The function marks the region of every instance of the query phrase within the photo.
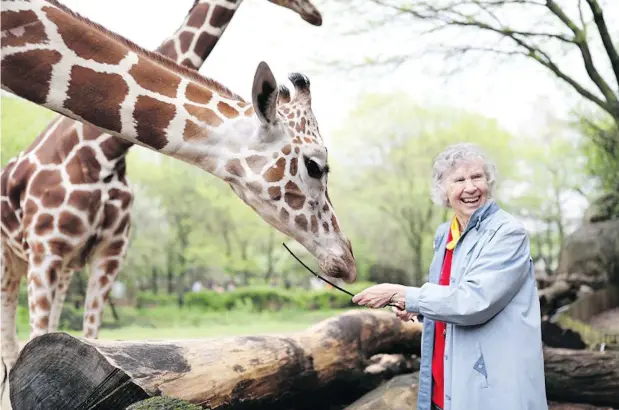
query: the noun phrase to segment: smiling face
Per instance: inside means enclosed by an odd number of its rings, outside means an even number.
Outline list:
[[[457,218],[464,229],[474,211],[484,205],[488,199],[489,186],[484,169],[484,162],[480,159],[471,159],[464,161],[459,161],[445,179],[445,191],[446,197],[450,205],[454,210]]]
[[[223,166],[226,173],[225,180],[229,182],[234,192],[267,222],[285,234],[295,239],[317,258],[320,268],[326,275],[342,279],[347,282],[354,282],[357,274],[355,261],[350,242],[341,230],[334,209],[327,192],[328,170],[328,155],[318,128],[317,122],[312,111],[309,80],[301,74],[291,74],[289,78],[295,88],[295,95],[291,100],[289,90],[278,86],[266,64],[261,64],[257,70],[252,94],[253,110],[256,114],[251,119],[253,131],[242,140],[246,146]]]

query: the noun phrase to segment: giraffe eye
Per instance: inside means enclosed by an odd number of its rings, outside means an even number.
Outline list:
[[[304,160],[305,164],[308,174],[311,178],[320,179],[322,176],[324,172],[316,162],[309,158],[305,157],[304,156]]]

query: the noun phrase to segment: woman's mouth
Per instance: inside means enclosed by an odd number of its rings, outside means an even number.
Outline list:
[[[481,196],[475,196],[477,197],[465,198],[461,198],[461,201],[466,204],[469,205],[474,205],[479,203]]]

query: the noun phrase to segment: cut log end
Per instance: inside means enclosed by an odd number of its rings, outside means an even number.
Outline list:
[[[52,333],[36,339],[25,346],[10,374],[10,397],[13,409],[33,409],[50,410],[79,408],[100,409],[117,408],[122,409],[135,402],[149,397],[144,390],[132,382],[128,375],[112,366],[95,348],[65,333]]]

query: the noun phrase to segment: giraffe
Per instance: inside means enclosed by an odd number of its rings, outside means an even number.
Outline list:
[[[353,283],[357,273],[351,244],[341,229],[327,191],[328,157],[311,105],[310,81],[304,74],[294,73],[288,76],[295,90],[293,98],[285,87],[279,87],[268,65],[261,61],[255,72],[250,103],[220,84],[153,52],[147,51],[109,30],[74,13],[54,0],[17,0],[3,3],[2,26],[1,84],[3,89],[78,121],[84,121],[115,137],[191,164],[227,182],[238,197],[272,226],[300,243],[317,259],[319,267],[327,275]],[[86,174],[99,178],[105,170],[93,164],[106,161],[88,146],[68,156],[59,142],[56,150],[68,167],[58,171],[25,162],[3,173],[2,218],[13,209],[20,209],[14,215],[6,215],[7,220],[18,223],[23,210],[30,209],[31,219],[20,237],[12,237],[3,231],[12,264],[15,256],[14,242],[21,242],[26,250],[28,291],[32,337],[45,333],[49,325],[49,311],[60,276],[65,269],[58,254],[72,253],[73,259],[84,259],[84,249],[74,247],[70,233],[84,228],[86,210],[102,201],[101,194],[68,192],[60,183],[64,171],[70,176]],[[123,232],[129,220],[115,218],[124,198],[117,193],[115,210],[99,208],[98,218],[113,221],[110,231]],[[72,206],[75,211],[50,226],[43,200]],[[29,175],[34,185],[37,180],[43,192],[17,206],[22,199],[21,175]],[[98,281],[107,285],[118,266],[118,260],[109,259],[99,269]],[[100,253],[118,255],[125,244],[112,242]],[[3,278],[2,294],[13,295],[17,285]],[[80,136],[75,131],[73,138],[91,140],[88,131]],[[12,351],[3,345],[3,360]],[[50,125],[49,132],[60,126],[58,121]],[[118,145],[110,143],[111,152]]]
[[[73,193],[74,200],[85,195],[83,191],[101,191],[108,201],[99,202],[89,207],[84,229],[79,232],[72,232],[74,248],[90,249],[81,253],[84,258],[63,263],[67,268],[59,277],[54,299],[50,308],[48,331],[53,331],[57,329],[62,307],[74,270],[84,267],[89,255],[101,255],[101,245],[117,243],[117,251],[107,256],[119,262],[116,269],[118,273],[125,253],[131,222],[130,208],[133,197],[125,173],[125,156],[132,144],[103,133],[96,128],[65,117],[56,119],[39,137],[22,156],[9,162],[7,170],[19,168],[22,161],[52,167],[55,163],[58,168],[68,165],[62,160],[85,147],[96,151],[91,166],[99,169],[98,178],[94,178],[91,171],[69,178],[69,172],[61,172],[64,191],[79,191]],[[178,63],[197,70],[212,51],[243,0],[196,0],[179,29],[159,47],[156,51],[173,59]],[[84,312],[84,337],[97,338],[102,311],[107,299],[107,292],[117,275],[109,274],[109,282],[101,283],[96,275],[89,283]],[[268,0],[270,2],[295,11],[306,21],[314,25],[322,24],[321,14],[309,0]],[[2,217],[1,221],[9,238],[13,238],[12,248],[17,250],[17,257],[26,260],[27,249],[22,248],[23,226],[11,218]],[[62,212],[71,214],[73,208],[68,201],[60,204],[47,200],[40,205],[50,206],[47,212],[50,216],[49,224],[57,225]],[[27,178],[16,183],[24,190],[21,206],[31,197],[37,198],[41,187],[33,184],[29,184],[28,175],[20,175]],[[17,211],[22,211],[18,222],[33,221],[28,209],[17,208],[3,215],[16,215]],[[115,219],[125,221],[123,230],[109,230]],[[106,215],[107,225],[103,226],[99,212],[102,207]],[[73,250],[68,250],[60,259],[71,259]],[[106,260],[96,259],[94,268],[105,265]],[[14,268],[24,273],[28,268],[20,263]],[[8,319],[3,321],[2,330],[13,325]],[[101,231],[96,242],[93,238],[93,232]],[[12,306],[2,306],[9,312],[16,309]],[[6,197],[3,206],[10,207],[11,203]],[[34,159],[40,153],[49,157]],[[18,287],[21,275],[15,274]],[[11,305],[16,302],[7,298],[6,302]],[[58,146],[62,146],[63,152],[57,152]],[[7,269],[14,265],[7,263]],[[108,161],[99,161],[103,157]],[[113,218],[110,212],[115,212]]]

